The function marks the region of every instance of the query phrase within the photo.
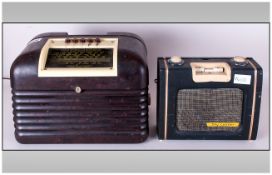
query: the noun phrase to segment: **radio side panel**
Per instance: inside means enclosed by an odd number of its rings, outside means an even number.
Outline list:
[[[165,67],[163,58],[159,58],[157,62],[157,109],[157,129],[158,137],[160,140],[164,139],[164,123],[165,105],[165,82]]]
[[[259,118],[263,116],[260,116],[261,104],[262,91],[263,77],[263,70],[259,64],[252,58],[249,58],[249,59],[256,67],[257,71],[257,75],[256,92],[256,98],[255,111],[254,115],[256,116],[254,119],[254,123],[252,131],[251,139],[254,140],[256,140],[258,132],[259,124]]]

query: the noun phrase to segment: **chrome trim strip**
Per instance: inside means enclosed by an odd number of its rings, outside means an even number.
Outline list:
[[[167,137],[167,132],[168,116],[168,75],[169,73],[168,66],[166,58],[164,58],[165,72],[165,100],[164,115],[164,138],[166,141]]]
[[[254,80],[253,91],[253,95],[252,108],[251,115],[250,126],[249,131],[248,140],[251,140],[253,127],[254,123],[255,111],[256,101],[256,97],[257,81],[257,69],[255,65],[249,60],[249,62],[254,69]]]

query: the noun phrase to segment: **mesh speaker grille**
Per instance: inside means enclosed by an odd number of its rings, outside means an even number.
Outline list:
[[[221,88],[217,89],[183,89],[178,91],[177,100],[177,108],[176,123],[178,130],[183,131],[234,131],[238,129],[241,121],[242,108],[243,98],[243,93],[240,89],[234,88]],[[216,124],[216,126],[209,126],[210,123]],[[234,124],[236,125],[229,125]]]

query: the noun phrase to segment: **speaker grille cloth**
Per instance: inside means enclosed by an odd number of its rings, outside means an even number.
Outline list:
[[[207,123],[213,122],[218,124],[227,123],[235,123],[240,125],[242,111],[243,93],[240,89],[234,88],[221,88],[217,89],[183,89],[178,91],[177,102],[177,108],[176,123],[178,130],[183,131],[234,131],[238,129],[238,126],[231,127],[229,126],[209,127]]]

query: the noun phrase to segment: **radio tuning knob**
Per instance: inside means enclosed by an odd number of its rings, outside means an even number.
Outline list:
[[[101,39],[99,38],[95,38],[95,41],[98,45],[101,41]]]
[[[78,43],[78,38],[77,40],[76,38],[72,40],[74,43]]]
[[[177,56],[173,56],[170,58],[170,62],[176,64],[181,64],[183,61],[181,57]]]
[[[82,89],[78,86],[75,87],[75,92],[77,93],[81,93]]]
[[[80,41],[81,43],[85,43],[87,41],[83,38],[81,38]]]
[[[71,41],[71,40],[67,38],[66,40],[65,38],[65,43],[70,43]]]
[[[243,63],[248,59],[245,57],[239,56],[235,56],[233,59],[234,61],[239,63]]]
[[[93,42],[93,39],[88,39],[88,42],[91,43]]]

